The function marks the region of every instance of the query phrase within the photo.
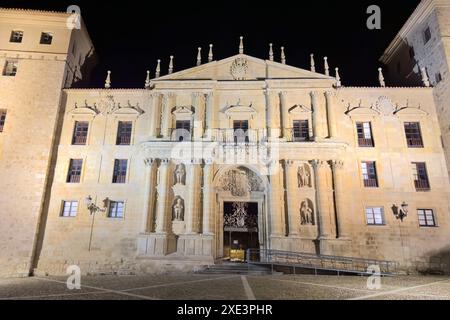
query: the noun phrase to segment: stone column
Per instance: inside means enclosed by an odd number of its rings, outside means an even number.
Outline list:
[[[211,92],[205,95],[205,112],[206,116],[205,127],[206,136],[210,141],[213,135],[212,131],[213,129],[213,123],[214,119],[213,116],[214,112],[213,107],[214,109],[213,97],[214,97],[212,92]]]
[[[200,106],[200,98],[201,94],[199,93],[193,93],[192,96],[192,105],[194,106],[195,110],[193,128],[193,132],[190,134],[193,134],[194,140],[197,141],[202,138],[204,132],[203,123],[203,113]]]
[[[328,178],[330,175],[330,167],[327,161],[319,160],[314,160],[313,164],[315,172],[315,178],[317,205],[317,212],[319,231],[319,239],[331,239],[333,235],[332,226],[333,226],[331,213],[332,203],[330,203],[332,192],[331,186]]]
[[[269,197],[269,217],[270,237],[281,237],[285,235],[284,228],[284,193],[283,195],[284,185],[283,181],[284,177],[284,174],[281,163],[279,161],[275,161],[271,166],[270,184]]]
[[[206,160],[203,169],[203,234],[208,235],[214,234],[214,201],[215,193],[213,185],[213,177],[214,173],[212,160]]]
[[[288,216],[289,228],[288,232],[289,236],[299,236],[299,226],[300,228],[299,221],[300,220],[299,209],[297,207],[298,198],[296,193],[297,189],[297,172],[295,164],[293,161],[287,160],[286,163],[286,183],[288,207]]]
[[[328,90],[325,94],[326,100],[328,119],[328,123],[329,137],[332,138],[336,138],[337,136],[337,125],[336,112],[335,107],[336,109],[336,105],[334,102],[334,93]]]
[[[318,93],[314,91],[310,93],[311,97],[312,112],[313,126],[313,132],[314,140],[316,141],[324,138],[321,127],[320,116],[321,116],[319,103],[318,100]]]
[[[347,221],[346,217],[348,212],[345,203],[345,196],[344,191],[343,184],[345,177],[343,170],[344,162],[337,160],[332,161],[333,171],[333,180],[336,209],[337,220],[338,228],[338,235],[339,239],[348,239]]]
[[[200,192],[200,179],[201,175],[200,168],[200,162],[194,159],[188,167],[188,175],[187,184],[189,192],[188,206],[186,212],[185,218],[186,226],[186,234],[197,234],[199,230],[198,229],[199,224]]]
[[[280,121],[281,137],[284,138],[288,138],[287,133],[289,125],[288,122],[288,115],[286,101],[286,92],[281,92],[279,93],[280,105]]]
[[[170,204],[168,202],[168,194],[169,172],[168,168],[169,166],[169,159],[160,159],[160,165],[158,169],[158,178],[157,195],[158,193],[157,201],[156,224],[156,233],[164,234],[168,232],[168,216]]]
[[[266,89],[264,92],[265,99],[266,113],[266,134],[267,138],[273,138],[272,135],[272,112],[271,107],[270,94],[269,90]]]
[[[154,93],[152,94],[151,95],[151,101],[150,105],[151,107],[149,119],[149,127],[150,137],[155,138],[159,135],[158,129],[160,128],[160,121],[161,117],[159,115],[159,102],[160,98],[158,93]]]
[[[148,233],[153,231],[154,212],[153,213],[154,197],[154,185],[153,187],[154,170],[156,162],[155,159],[145,159],[145,164],[146,168],[145,173],[144,201],[143,210],[143,222],[142,233]]]

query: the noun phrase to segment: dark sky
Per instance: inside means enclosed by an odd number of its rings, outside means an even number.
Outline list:
[[[115,1],[89,1],[75,0],[41,1],[1,0],[0,6],[65,11],[68,5],[75,4],[81,6],[82,14],[99,56],[99,63],[93,72],[91,86],[103,86],[106,70],[111,69],[113,73],[113,87],[142,87],[148,68],[154,74],[157,59],[162,58],[162,74],[166,74],[169,56],[175,55],[175,71],[188,68],[196,64],[197,47],[203,47],[203,60],[205,62],[209,43],[214,43],[214,60],[225,58],[238,53],[239,35],[245,36],[245,53],[260,58],[268,58],[268,44],[273,41],[275,48],[275,59],[279,61],[279,46],[286,46],[287,63],[294,66],[309,69],[309,54],[315,53],[318,72],[323,70],[322,56],[328,55],[331,68],[339,66],[344,85],[375,85],[378,80],[379,57],[418,4],[420,0],[361,0],[283,1],[181,1],[177,0]],[[372,4],[380,5],[382,12],[382,30],[370,30],[366,27],[367,7]]]

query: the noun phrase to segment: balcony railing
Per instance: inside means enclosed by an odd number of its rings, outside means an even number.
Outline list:
[[[415,187],[417,191],[429,191],[430,189],[430,185],[428,180],[415,180],[414,183],[415,183]]]
[[[287,128],[283,130],[282,130],[284,137],[285,138],[287,142],[309,142],[313,141],[313,140],[310,134],[306,135],[302,134],[302,132],[297,129],[291,128]]]
[[[118,175],[113,177],[113,183],[122,184],[126,182],[126,175]]]
[[[359,147],[374,147],[374,143],[373,139],[359,138],[358,139],[358,143]]]
[[[75,136],[73,139],[72,144],[75,145],[86,145],[87,140],[87,136]]]
[[[120,135],[117,137],[116,144],[117,145],[130,145],[131,143],[131,136],[127,135]]]
[[[70,174],[67,181],[69,183],[79,183],[80,181],[80,179],[81,175],[75,174]]]
[[[367,188],[376,188],[378,187],[378,183],[377,179],[364,179],[364,186]]]
[[[413,148],[423,148],[423,143],[422,139],[418,138],[408,138],[407,141],[408,147]]]

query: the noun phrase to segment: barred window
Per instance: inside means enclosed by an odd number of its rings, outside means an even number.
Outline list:
[[[10,41],[10,42],[15,43],[21,43],[23,39],[23,31],[14,30],[11,32]]]
[[[5,63],[3,71],[3,76],[16,76],[18,68],[18,60],[7,60]]]
[[[377,173],[376,168],[376,163],[374,162],[363,162],[362,165],[362,173],[364,182],[364,186],[370,188],[374,188],[378,187]]]
[[[370,225],[385,225],[384,214],[384,208],[382,207],[368,207],[370,208],[366,208],[366,216],[367,224]]]
[[[420,163],[416,162],[418,163],[412,163],[413,169],[412,167],[414,177],[415,187],[417,191],[429,191],[430,189],[430,185],[427,172],[426,164],[424,163]]]
[[[130,145],[131,143],[132,126],[132,122],[126,121],[127,122],[121,121],[119,121],[118,126],[118,130],[116,144],[119,145]]]
[[[419,122],[405,122],[404,125],[405,133],[407,141],[407,144],[409,148],[423,148],[424,144],[423,143],[421,131],[420,124]]]
[[[294,142],[302,142],[309,141],[309,124],[308,120],[297,120],[299,121],[294,121],[293,126],[293,130]]]
[[[113,183],[125,183],[126,181],[127,169],[127,165],[128,161],[125,159],[116,159],[114,163]]]
[[[67,183],[79,183],[80,181],[82,168],[83,160],[81,159],[71,159],[70,162],[69,166],[69,170],[67,178]]]
[[[87,139],[89,124],[88,122],[82,122],[76,121],[75,124],[72,141],[73,146],[74,145],[86,145],[87,141]]]
[[[53,34],[49,32],[43,32],[41,35],[40,44],[51,45],[53,40]]]
[[[436,223],[434,214],[433,210],[429,209],[417,209],[419,222],[420,227],[433,227],[437,226]]]
[[[358,143],[360,147],[374,147],[374,143],[371,124],[370,122],[360,122],[356,124],[357,130],[358,139]]]
[[[78,208],[78,202],[76,201],[63,201],[61,213],[61,217],[76,217]]]
[[[6,121],[6,117],[7,111],[5,110],[0,110],[0,132],[3,132],[3,129]]]
[[[111,201],[109,206],[108,215],[109,218],[123,218],[124,216],[124,202],[122,201]]]

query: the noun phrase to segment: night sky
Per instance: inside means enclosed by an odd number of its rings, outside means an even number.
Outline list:
[[[196,1],[153,1],[81,1],[76,0],[40,1],[1,0],[0,6],[62,11],[72,4],[79,6],[97,52],[99,63],[93,72],[90,86],[102,87],[107,69],[113,72],[113,87],[143,87],[146,70],[150,70],[153,76],[157,58],[162,58],[162,75],[166,74],[170,55],[175,55],[175,72],[196,65],[197,46],[203,47],[203,63],[207,60],[208,44],[214,44],[214,59],[218,60],[237,54],[240,34],[245,38],[245,53],[263,59],[268,59],[268,43],[273,42],[275,49],[275,60],[280,61],[280,46],[285,46],[288,64],[309,70],[309,54],[315,53],[317,70],[323,72],[323,56],[328,56],[331,69],[339,67],[344,86],[378,85],[378,59],[418,4],[420,0],[399,0],[305,1]],[[369,30],[366,26],[366,8],[372,4],[380,5],[382,12],[382,30]]]

